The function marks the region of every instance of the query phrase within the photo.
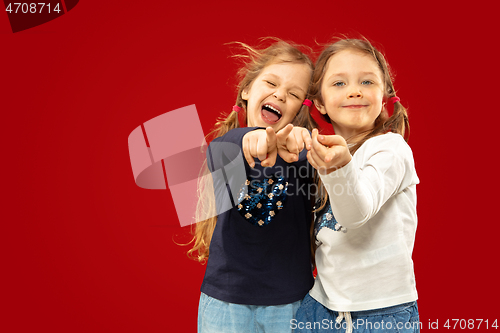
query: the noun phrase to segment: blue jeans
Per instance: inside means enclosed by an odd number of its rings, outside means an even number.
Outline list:
[[[420,327],[417,301],[374,310],[351,312],[353,333],[359,332],[368,333],[380,333],[384,332],[399,333],[416,333],[420,332]],[[329,332],[340,333],[346,332],[348,324],[344,318],[340,324],[335,322],[340,313],[328,309],[318,302],[308,294],[305,297],[296,315],[296,319],[292,320],[292,327],[296,333],[324,333]]]
[[[290,323],[300,305],[301,301],[299,301],[289,304],[273,306],[266,306],[246,305],[224,302],[201,293],[198,312],[198,333],[291,333],[292,331]]]

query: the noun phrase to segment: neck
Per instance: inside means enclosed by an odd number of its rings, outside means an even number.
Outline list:
[[[348,144],[355,144],[363,139],[369,132],[372,128],[364,130],[352,129],[346,128],[342,128],[338,126],[334,123],[332,123],[334,130],[336,135],[340,135],[341,136],[345,139]]]

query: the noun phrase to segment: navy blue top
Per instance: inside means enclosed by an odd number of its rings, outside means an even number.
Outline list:
[[[239,165],[247,180],[235,176],[235,160],[243,159],[241,149],[243,136],[250,131],[258,128],[235,128],[225,135],[212,141],[207,152],[207,163],[213,177],[217,208],[219,213],[217,222],[210,245],[210,252],[204,279],[201,288],[202,292],[212,297],[226,302],[251,305],[277,305],[291,303],[302,299],[312,287],[314,281],[312,271],[310,252],[310,224],[312,220],[312,208],[310,192],[314,193],[316,188],[313,182],[313,169],[307,161],[305,149],[300,153],[298,162],[288,164],[279,157],[274,167],[263,168],[257,158],[254,170],[243,160]],[[233,143],[233,149],[220,143]]]

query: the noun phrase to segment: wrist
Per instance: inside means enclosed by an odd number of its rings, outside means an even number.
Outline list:
[[[337,171],[343,168],[351,162],[352,158],[352,157],[349,153],[344,160],[331,167],[323,169],[324,170],[319,170],[319,173],[323,175],[327,175]]]

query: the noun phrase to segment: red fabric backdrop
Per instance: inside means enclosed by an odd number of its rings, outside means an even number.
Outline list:
[[[2,279],[2,332],[195,332],[199,290],[205,267],[187,258],[187,248],[175,244],[189,240],[189,228],[180,228],[169,190],[144,190],[134,184],[127,146],[128,135],[135,127],[165,112],[195,103],[206,134],[221,111],[230,110],[235,98],[235,73],[239,64],[229,57],[232,49],[224,43],[240,41],[254,45],[262,36],[274,36],[316,47],[315,41],[325,44],[334,33],[360,33],[382,45],[396,74],[395,84],[404,105],[410,108],[411,142],[421,183],[418,187],[418,226],[414,256],[421,320],[424,332],[437,320],[441,330],[447,319],[488,319],[490,326],[499,315],[489,303],[500,296],[496,276],[498,219],[492,209],[497,207],[496,147],[498,62],[494,49],[496,25],[495,11],[484,1],[445,6],[433,1],[408,2],[395,1],[375,2],[229,2],[225,4],[160,1],[107,1],[85,0],[53,21],[13,34],[6,14],[0,13],[1,64],[0,107],[2,118]]]

